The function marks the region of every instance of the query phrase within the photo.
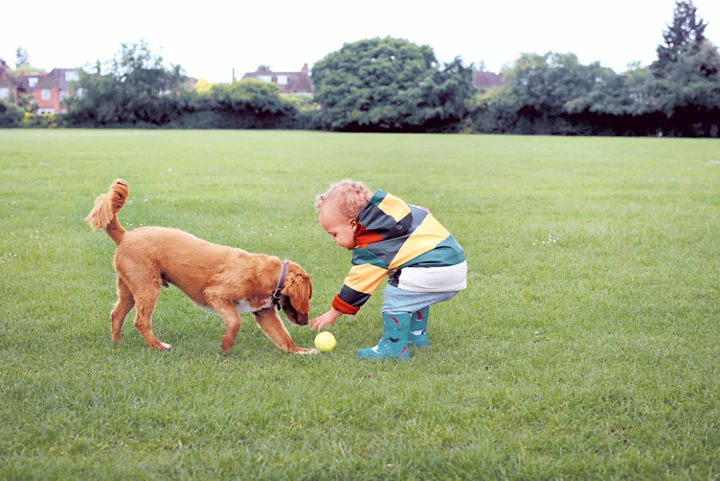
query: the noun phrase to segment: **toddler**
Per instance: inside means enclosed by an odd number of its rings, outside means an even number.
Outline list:
[[[379,189],[372,193],[364,184],[350,180],[344,180],[335,184],[325,193],[317,196],[315,206],[322,227],[336,244],[352,251],[352,266],[339,293],[334,297],[330,310],[313,320],[310,328],[319,330],[344,314],[354,315],[373,293],[387,274],[388,278],[382,310],[383,335],[375,347],[358,350],[359,358],[409,358],[408,345],[428,346],[428,339],[426,329],[430,305],[450,299],[466,286],[467,265],[463,250],[456,240],[425,208],[407,204],[401,199]]]

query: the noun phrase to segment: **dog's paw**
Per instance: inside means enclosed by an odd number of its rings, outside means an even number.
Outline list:
[[[311,349],[307,349],[301,350],[296,352],[296,354],[303,355],[313,355],[318,354],[318,353],[317,349],[313,348],[309,348]]]

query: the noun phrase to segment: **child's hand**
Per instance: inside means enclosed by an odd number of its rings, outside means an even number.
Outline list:
[[[320,316],[316,317],[312,322],[310,326],[310,330],[317,329],[319,332],[325,325],[330,324],[335,325],[335,320],[343,314],[339,311],[333,308],[330,309],[330,310]]]

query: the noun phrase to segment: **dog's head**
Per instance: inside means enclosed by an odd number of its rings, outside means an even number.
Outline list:
[[[289,320],[294,324],[303,326],[308,324],[308,312],[310,308],[309,300],[312,296],[312,284],[309,276],[302,267],[291,261],[287,261],[287,273],[284,288],[280,291],[279,305]]]

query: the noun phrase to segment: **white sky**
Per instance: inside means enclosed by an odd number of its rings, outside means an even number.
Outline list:
[[[166,65],[180,64],[188,75],[214,82],[229,82],[234,68],[237,78],[263,64],[268,65],[275,71],[298,71],[305,62],[311,66],[344,44],[367,38],[391,36],[432,47],[439,61],[448,62],[459,54],[466,64],[484,62],[488,70],[497,72],[518,58],[520,53],[573,52],[584,65],[596,61],[618,72],[625,71],[628,63],[636,60],[646,66],[656,58],[655,48],[662,40],[662,33],[672,19],[675,0],[494,0],[365,0],[360,2],[337,0],[241,0],[233,2],[214,0],[195,1],[135,0],[112,2],[81,0],[36,0],[32,2],[7,1],[0,10],[0,56],[14,69],[17,46],[27,49],[32,66],[43,69],[81,67],[111,60],[124,43],[135,43],[144,38],[153,53],[162,56]],[[716,45],[720,47],[720,0],[694,0],[698,16],[709,24],[704,34]]]

